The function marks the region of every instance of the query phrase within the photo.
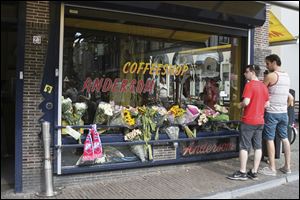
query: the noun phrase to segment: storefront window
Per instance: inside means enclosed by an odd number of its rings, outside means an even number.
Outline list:
[[[96,104],[102,101],[108,102],[113,101],[117,104],[124,105],[139,106],[147,104],[154,101],[159,102],[164,98],[170,104],[187,100],[196,99],[210,106],[214,104],[232,100],[230,96],[238,96],[240,59],[240,53],[236,52],[241,47],[232,45],[233,41],[240,41],[236,38],[230,38],[225,45],[223,41],[221,45],[217,42],[212,42],[214,38],[219,38],[215,35],[207,35],[207,38],[201,42],[197,41],[194,45],[189,42],[183,41],[164,41],[163,39],[147,38],[136,35],[104,32],[100,30],[96,31],[65,27],[64,54],[63,81],[64,86],[63,91],[64,98],[70,97],[73,103],[88,99]],[[207,94],[207,87],[213,86],[213,94],[217,96],[210,100]],[[132,86],[132,88],[121,88],[121,84],[125,84],[124,80],[127,80],[127,86]],[[161,91],[162,83],[166,84],[166,92]],[[169,73],[164,70],[164,66],[171,67]],[[147,83],[151,84],[149,88],[145,88]],[[177,66],[179,71],[172,72]],[[159,71],[155,71],[154,67],[159,67]],[[141,88],[137,87],[139,81]],[[146,82],[150,80],[154,82]]]
[[[174,105],[194,105],[203,108],[215,109],[216,103],[225,107],[230,111],[229,120],[239,120],[240,113],[233,103],[240,101],[241,48],[241,38],[221,35],[169,29],[104,21],[73,18],[65,18],[63,60],[62,125],[80,125],[101,124],[110,125],[111,119],[101,121],[97,109],[106,103],[115,106],[123,106],[129,109],[154,105],[161,106],[168,110]],[[102,162],[127,162],[139,160],[132,152],[131,145],[118,147],[109,145],[104,147],[107,153],[115,156]],[[63,160],[62,165],[72,165],[79,162],[82,150],[77,154],[74,149],[63,152]],[[114,128],[101,130],[103,134],[116,133]],[[63,135],[71,135],[67,130],[62,130]],[[76,155],[75,161],[70,158],[69,154]],[[79,129],[81,135],[87,130]],[[228,149],[232,152],[236,147]],[[117,155],[123,155],[119,159]],[[84,143],[79,139],[79,143]]]

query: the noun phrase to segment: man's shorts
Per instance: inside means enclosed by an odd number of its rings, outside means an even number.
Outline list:
[[[262,147],[262,133],[264,125],[251,125],[243,123],[241,123],[240,130],[240,140],[239,144],[240,150],[245,150],[250,151],[252,146],[254,150],[261,149]]]
[[[282,139],[288,138],[288,134],[287,130],[288,126],[288,117],[287,113],[270,113],[266,112],[265,115],[265,124],[263,134],[263,138],[266,140],[274,140],[275,138],[275,136],[276,132],[279,136],[281,140]]]

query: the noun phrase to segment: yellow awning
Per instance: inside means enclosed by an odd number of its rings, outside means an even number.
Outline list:
[[[295,39],[292,35],[278,19],[270,10],[269,21],[269,41],[270,45],[271,43],[287,41],[295,40]]]

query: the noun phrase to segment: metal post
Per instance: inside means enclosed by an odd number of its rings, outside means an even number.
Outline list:
[[[43,196],[50,197],[57,195],[58,193],[57,191],[53,191],[53,181],[52,166],[51,161],[50,146],[51,142],[50,131],[50,123],[46,121],[42,123],[42,134],[43,138],[44,154],[44,169],[45,187],[45,192],[38,193],[35,195],[39,196]]]

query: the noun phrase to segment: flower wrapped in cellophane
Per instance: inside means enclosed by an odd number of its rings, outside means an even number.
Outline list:
[[[218,114],[219,115],[214,116],[212,119],[214,121],[229,121],[228,111],[226,107],[218,105],[219,104],[215,104],[214,107]]]
[[[185,119],[184,114],[186,111],[183,109],[178,106],[180,105],[175,105],[171,107],[168,112],[168,119],[170,123],[175,124],[183,124],[185,123]]]
[[[72,123],[73,107],[71,99],[69,98],[64,99],[63,95],[62,97],[62,120],[65,120],[67,124],[72,124]]]
[[[168,136],[171,140],[175,140],[179,138],[179,127],[175,126],[168,126],[170,127],[166,127],[164,130]],[[174,147],[177,148],[178,144],[178,142],[173,142]]]
[[[97,124],[104,124],[108,123],[108,122],[113,115],[113,108],[111,104],[109,103],[104,102],[100,102],[98,105],[95,115],[94,119],[94,123]]]
[[[221,123],[224,122],[229,121],[228,110],[224,107],[216,104],[215,107],[214,105],[215,110],[208,107],[207,107],[204,109],[202,111],[198,120],[198,125],[207,130],[213,130],[215,131],[221,128],[229,129],[225,123]],[[213,123],[215,122],[222,122],[220,123]]]
[[[203,109],[200,114],[200,116],[198,120],[198,125],[201,126],[205,125],[205,124],[213,119],[219,115],[220,113],[215,111],[215,110],[212,109],[208,107],[204,109]]]
[[[149,160],[151,160],[153,159],[152,154],[152,148],[150,144],[147,143],[151,140],[152,134],[156,129],[156,125],[154,121],[153,120],[154,116],[157,112],[157,111],[151,108],[144,106],[137,108],[139,113],[139,118],[141,122],[142,126],[142,138],[145,142],[144,149],[148,152],[148,156]]]
[[[87,109],[87,107],[86,103],[76,103],[72,104],[72,102],[70,98],[64,99],[62,96],[62,126],[85,125],[84,124],[84,120],[83,122],[82,118],[85,113]],[[65,135],[69,135],[73,137],[74,137],[74,139],[78,140],[78,134],[83,134],[83,128],[80,128],[78,133],[76,133],[76,130],[69,127],[65,129],[64,127],[62,130],[62,134]],[[80,139],[79,142],[81,142]]]
[[[154,123],[158,126],[162,126],[165,121],[166,121],[168,112],[167,112],[166,108],[165,108],[161,106],[152,106],[151,109],[153,109],[155,112],[153,116],[153,119],[152,119]]]
[[[186,111],[185,114],[185,124],[191,123],[191,122],[195,121],[198,116],[200,115],[200,111],[198,107],[193,105],[187,105]]]
[[[147,161],[146,160],[146,156],[147,152],[143,144],[137,144],[135,145],[130,145],[130,150],[143,162]],[[126,141],[143,141],[141,140],[143,136],[141,130],[137,129],[133,129],[133,130],[125,134],[124,139]]]
[[[189,105],[186,110],[185,110],[181,108],[177,105],[176,105],[172,107],[171,108],[168,112],[169,114],[169,120],[171,123],[178,124],[182,126],[185,132],[189,138],[194,138],[196,137],[196,133],[190,130],[190,129],[187,125],[187,123],[189,123],[193,121],[197,118],[200,113],[199,109],[195,106]]]
[[[136,126],[139,125],[138,114],[138,113],[137,109],[131,107],[127,108],[125,107],[121,107],[118,112],[114,112],[114,114],[110,122],[110,125],[113,126],[122,126],[126,127],[130,129],[132,129]]]
[[[133,129],[132,131],[125,134],[124,139],[125,141],[129,141],[140,140],[142,135],[142,132],[138,129]]]
[[[179,128],[176,126],[168,126],[170,127],[166,127],[164,130],[170,139],[174,139],[174,140],[179,138]]]

